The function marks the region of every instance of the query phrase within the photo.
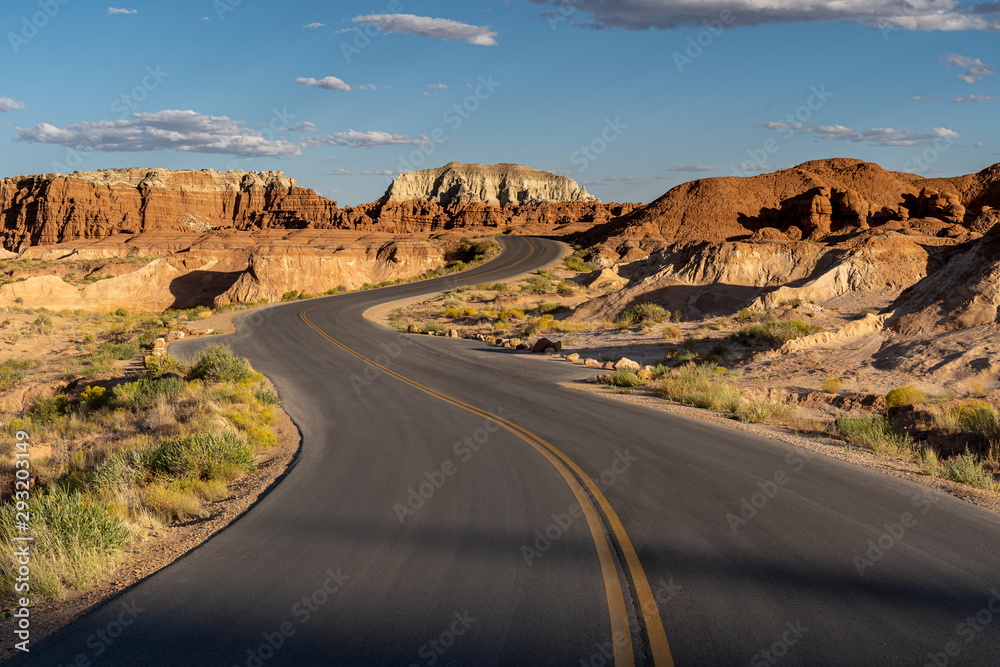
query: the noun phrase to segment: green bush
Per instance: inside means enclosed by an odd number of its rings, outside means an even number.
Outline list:
[[[792,406],[786,403],[773,402],[765,399],[763,400],[749,400],[740,404],[735,412],[737,418],[744,423],[785,423],[791,420],[794,414],[794,410]]]
[[[68,412],[69,406],[69,402],[66,396],[62,395],[57,395],[52,397],[39,399],[32,408],[29,414],[31,421],[37,424],[50,424]]]
[[[147,364],[147,373],[152,377],[160,377],[169,373],[181,375],[187,375],[188,371],[179,359],[171,355],[152,355]]]
[[[25,370],[15,369],[0,365],[0,392],[8,391],[12,389],[22,382],[26,376]]]
[[[843,383],[840,378],[827,378],[822,384],[823,391],[829,394],[836,395],[838,394]]]
[[[952,457],[944,462],[942,476],[949,480],[992,491],[996,485],[992,476],[983,469],[981,461],[977,455],[970,453],[967,448],[963,454]]]
[[[619,320],[627,323],[630,325],[648,322],[660,322],[665,318],[669,317],[668,313],[661,305],[645,302],[634,305],[623,312]]]
[[[576,253],[565,258],[564,263],[568,270],[578,272],[591,272],[599,269],[600,267],[597,263],[584,261],[580,255]]]
[[[175,401],[184,390],[186,384],[184,378],[174,377],[166,377],[164,378],[141,378],[137,381],[116,385],[112,392],[114,405],[133,412],[153,406],[161,397],[169,401]]]
[[[756,340],[761,340],[778,347],[789,341],[821,331],[822,327],[809,324],[800,320],[784,321],[771,319],[741,329],[732,335],[733,339],[743,344],[749,344]]]
[[[601,383],[616,387],[635,387],[645,385],[646,381],[641,378],[637,375],[636,371],[628,369],[619,369],[612,373],[599,376],[598,379]]]
[[[146,464],[151,472],[177,478],[189,478],[211,480],[225,475],[228,470],[234,468],[247,472],[253,470],[256,464],[255,457],[245,438],[234,431],[228,430],[220,434],[216,433],[195,434],[179,439],[164,439],[148,453]]]
[[[224,345],[215,344],[205,347],[201,351],[191,367],[191,377],[212,382],[224,382],[228,381],[237,382],[248,380],[254,377],[254,372],[246,359],[235,355],[229,347]]]
[[[561,281],[557,287],[557,293],[561,296],[565,297],[572,296],[575,292],[575,288],[569,283],[565,281]]]
[[[923,391],[911,386],[905,386],[890,390],[886,395],[886,408],[893,408],[904,407],[926,402],[928,397]]]
[[[110,397],[104,387],[92,385],[84,389],[80,396],[80,403],[88,409],[93,410],[99,409],[107,403]]]
[[[486,290],[498,292],[510,292],[511,288],[503,282],[495,282],[493,283],[481,283],[476,285],[473,289],[482,290]]]
[[[520,287],[521,291],[527,294],[539,295],[543,295],[552,291],[552,285],[550,281],[541,276],[532,276]]]
[[[717,367],[711,364],[704,364],[697,366],[690,364],[683,367],[670,370],[660,382],[657,392],[660,397],[701,408],[721,410],[736,412],[743,400],[735,387],[719,380]]]
[[[875,415],[858,418],[841,417],[836,420],[836,427],[847,441],[853,445],[867,448],[881,456],[897,456],[908,457],[914,454],[914,445],[909,435],[899,431],[892,422],[881,416]]]

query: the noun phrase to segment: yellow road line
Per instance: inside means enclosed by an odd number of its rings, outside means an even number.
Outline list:
[[[670,667],[674,664],[655,598],[634,548],[620,519],[603,493],[577,464],[552,444],[517,424],[435,390],[376,363],[337,340],[312,322],[305,315],[319,306],[299,312],[301,320],[344,351],[407,384],[450,404],[483,417],[501,425],[520,437],[544,456],[564,478],[583,510],[596,546],[603,576],[614,638],[625,637],[625,642],[613,641],[616,665],[634,664],[631,636],[625,611],[623,595],[611,554],[611,549],[589,500],[570,469],[581,479],[605,515],[625,557],[645,624],[647,636],[655,664]],[[534,254],[535,247],[528,241],[532,249],[528,255],[517,262],[513,266],[524,262]]]

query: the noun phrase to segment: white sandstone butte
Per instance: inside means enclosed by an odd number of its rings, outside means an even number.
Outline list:
[[[425,200],[443,205],[454,203],[482,203],[490,205],[516,205],[540,202],[562,202],[567,201],[600,202],[570,178],[511,163],[488,165],[451,162],[443,167],[423,170],[401,174],[393,181],[382,198],[384,202],[394,201]]]

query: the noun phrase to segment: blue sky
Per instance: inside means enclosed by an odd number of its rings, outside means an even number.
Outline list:
[[[272,3],[259,0],[138,0],[109,6],[84,0],[7,0],[4,5],[0,92],[0,176],[133,166],[281,171],[344,205],[376,200],[397,172],[459,162],[514,162],[571,176],[604,201],[650,201],[681,182],[708,176],[750,175],[825,157],[855,157],[930,176],[972,173],[1000,160],[999,3],[966,4],[951,0],[843,0],[839,2],[742,0],[485,0],[481,3],[416,0]]]

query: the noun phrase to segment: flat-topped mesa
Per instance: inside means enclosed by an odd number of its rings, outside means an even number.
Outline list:
[[[423,200],[446,206],[453,203],[480,203],[489,205],[506,206],[545,202],[600,202],[570,178],[511,163],[488,165],[451,162],[443,167],[400,174],[391,184],[383,197],[382,202],[395,202]]]

